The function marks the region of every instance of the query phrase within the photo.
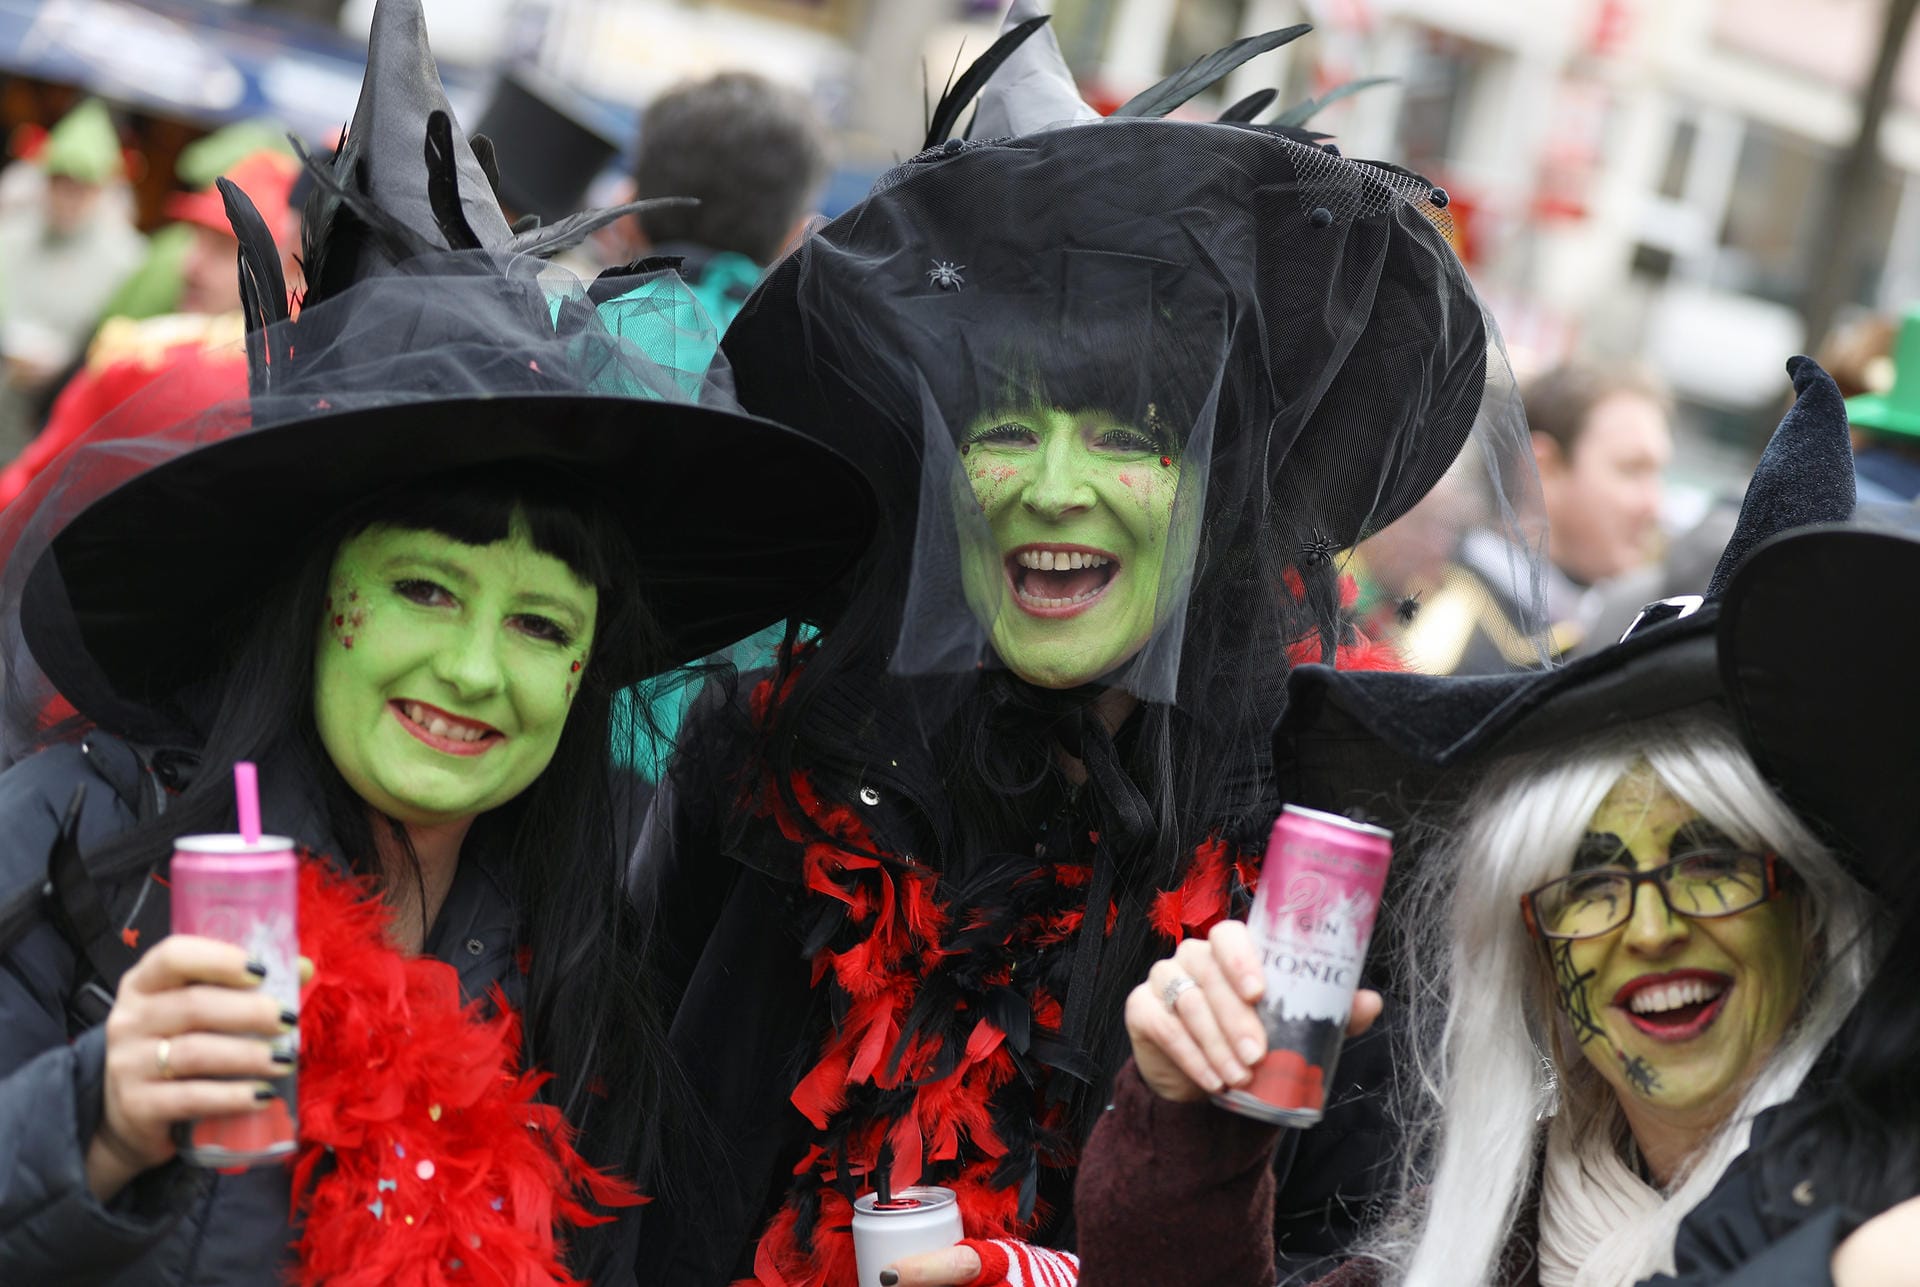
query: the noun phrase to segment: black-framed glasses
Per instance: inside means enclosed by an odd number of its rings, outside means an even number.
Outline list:
[[[1547,883],[1521,896],[1521,910],[1529,932],[1539,938],[1566,940],[1586,939],[1604,935],[1628,923],[1640,884],[1654,883],[1670,913],[1699,920],[1732,916],[1774,898],[1780,891],[1780,863],[1776,854],[1735,851],[1703,851],[1683,856],[1657,868],[1641,871],[1612,867],[1579,871]]]

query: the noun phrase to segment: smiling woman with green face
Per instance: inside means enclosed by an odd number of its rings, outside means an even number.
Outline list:
[[[1041,688],[1065,689],[1096,681],[1124,664],[1147,643],[1163,610],[1163,578],[1175,540],[1174,516],[1182,469],[1172,446],[1104,411],[1044,408],[987,414],[963,437],[960,448],[970,491],[992,535],[993,563],[979,545],[966,546],[968,584],[972,601],[992,606],[990,618],[993,646],[1012,672]]]
[[[554,754],[593,642],[598,592],[562,562],[532,546],[524,516],[516,515],[507,541],[471,546],[430,531],[376,525],[342,543],[334,559],[316,643],[314,710],[320,738],[343,777],[373,808],[404,823],[443,827],[461,824],[518,796],[544,771]]]
[[[1665,1183],[1727,1118],[1797,1016],[1807,989],[1807,946],[1793,870],[1774,854],[1747,851],[1681,799],[1643,761],[1613,783],[1579,842],[1572,872],[1527,893],[1522,913],[1551,961],[1558,1003],[1581,1054],[1613,1091],[1652,1175]]]

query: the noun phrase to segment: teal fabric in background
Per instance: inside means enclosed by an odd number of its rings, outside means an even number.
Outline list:
[[[762,275],[763,268],[745,256],[735,252],[727,251],[713,254],[704,264],[695,279],[689,281],[689,287],[708,315],[723,332],[738,313]]]
[[[695,281],[670,272],[648,277],[633,289],[597,306],[606,329],[636,344],[649,357],[673,373],[690,399],[699,400],[718,350],[720,334],[737,313],[763,272],[746,256],[724,251],[705,260]],[[702,681],[670,677],[629,688],[617,697],[612,713],[615,762],[655,784],[666,767],[686,713],[700,693]],[[733,645],[721,659],[740,671],[773,666],[786,631],[783,621]],[[556,316],[561,300],[554,300]]]
[[[657,783],[670,760],[682,721],[703,687],[699,679],[689,682],[676,682],[664,688],[657,680],[630,688],[617,696],[612,713],[615,763],[634,771],[650,783]],[[726,658],[740,672],[774,666],[785,632],[785,622],[775,624],[733,646]],[[637,719],[637,708],[644,703],[649,717],[645,724]],[[801,633],[801,643],[814,637],[815,632],[808,628]]]

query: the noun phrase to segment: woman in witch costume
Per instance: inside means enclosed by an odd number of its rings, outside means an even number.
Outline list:
[[[1808,661],[1830,646],[1831,621],[1807,607],[1822,602],[1842,605],[1849,638],[1886,639],[1910,629],[1910,609],[1885,587],[1913,584],[1920,575],[1920,539],[1909,512],[1898,530],[1830,526],[1775,542],[1756,552],[1744,576],[1753,588],[1722,610],[1730,704],[1756,757],[1792,801],[1863,873],[1896,922],[1879,968],[1831,1046],[1794,1099],[1755,1120],[1750,1148],[1681,1226],[1674,1248],[1675,1273],[1653,1279],[1648,1287],[1835,1283],[1842,1287],[1875,1287],[1912,1281],[1914,1241],[1920,1222],[1920,1107],[1913,1093],[1913,1070],[1920,1056],[1920,882],[1912,859],[1920,850],[1920,811],[1910,805],[1920,784],[1920,758],[1912,751],[1920,708],[1920,672],[1909,666],[1811,667]]]
[[[416,0],[384,0],[376,12],[362,103],[308,221],[309,294],[289,321],[270,237],[237,189],[228,189],[248,285],[252,395],[160,432],[123,440],[106,421],[9,511],[4,591],[15,735],[44,745],[0,777],[5,956],[0,978],[0,1129],[11,1149],[0,1191],[0,1278],[16,1283],[523,1283],[630,1279],[637,1184],[651,1187],[686,1118],[678,1114],[643,956],[645,930],[621,895],[621,869],[637,823],[614,787],[615,693],[789,613],[854,558],[872,526],[871,488],[829,449],[725,407],[709,380],[714,344],[676,277],[635,272],[567,290],[537,257],[586,224],[513,235],[441,93]],[[268,999],[239,949],[167,933],[166,860],[176,835],[235,830],[227,766],[243,758],[260,764],[266,825],[303,847],[300,943],[314,970],[296,1013]],[[184,1119],[255,1112],[265,1086],[296,1071],[259,1039],[298,1024],[300,1131],[294,1165],[218,1175],[182,1163],[172,1128]],[[757,479],[697,469],[714,452],[763,464]],[[80,719],[45,727],[56,694]]]
[[[1403,1062],[1410,1132],[1402,1201],[1324,1282],[1626,1286],[1674,1262],[1675,1230],[1746,1145],[1755,1114],[1793,1094],[1859,994],[1877,958],[1872,865],[1848,870],[1763,775],[1749,712],[1757,700],[1778,712],[1781,688],[1826,631],[1775,578],[1811,538],[1792,534],[1745,558],[1771,532],[1852,510],[1846,428],[1836,388],[1808,359],[1795,359],[1800,396],[1750,487],[1740,525],[1699,612],[1637,628],[1624,643],[1559,671],[1492,682],[1302,670],[1275,744],[1279,771],[1306,800],[1338,806],[1370,784],[1407,789],[1440,844],[1424,853],[1410,903],[1406,976],[1419,980]],[[1241,926],[1219,926],[1210,945],[1186,943],[1128,1003],[1139,1075],[1124,1074],[1114,1111],[1094,1135],[1076,1199],[1089,1245],[1089,1281],[1148,1284],[1171,1261],[1200,1283],[1272,1283],[1276,1253],[1262,1209],[1273,1193],[1264,1162],[1282,1133],[1195,1102],[1222,1039],[1265,1039],[1246,998],[1260,974]],[[1167,1208],[1207,1212],[1197,1228],[1144,1218]],[[1763,765],[1803,809],[1797,777],[1763,754]],[[1470,792],[1457,817],[1429,813],[1463,786]]]
[[[819,646],[794,650],[730,704],[708,700],[662,790],[639,861],[649,895],[675,910],[671,966],[686,979],[673,1044],[732,1146],[708,1191],[648,1209],[642,1270],[663,1283],[852,1284],[851,1203],[868,1190],[927,1182],[956,1190],[970,1243],[938,1281],[1004,1277],[1008,1260],[1073,1246],[1069,1195],[1075,1156],[1124,1054],[1120,1002],[1156,954],[1236,907],[1275,809],[1265,746],[1291,656],[1361,664],[1380,658],[1344,621],[1335,553],[1407,508],[1474,438],[1488,467],[1520,467],[1526,436],[1497,341],[1437,223],[1445,195],[1405,174],[1346,161],[1295,131],[1157,119],[1239,60],[1299,32],[1273,33],[1203,62],[1104,121],[1088,121],[1049,35],[1017,6],[1007,35],[938,108],[926,150],[776,267],[730,328],[726,347],[744,402],[855,452],[881,488],[885,539],[825,615]],[[958,114],[988,76],[975,127],[989,144],[947,138]]]

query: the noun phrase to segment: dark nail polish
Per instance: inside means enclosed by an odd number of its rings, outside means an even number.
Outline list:
[[[246,964],[245,968],[248,973],[259,979],[265,979],[269,972],[268,967],[259,961],[249,960]]]
[[[896,1271],[889,1269],[883,1269],[878,1276],[881,1287],[896,1287],[899,1277]]]
[[[274,1050],[271,1055],[272,1063],[281,1066],[292,1066],[295,1061],[295,1055],[292,1051],[282,1050]]]
[[[282,1009],[279,1016],[280,1022],[284,1025],[291,1027],[297,1025],[298,1021],[298,1017],[297,1012],[291,1009]]]
[[[253,1098],[259,1102],[265,1102],[276,1098],[278,1091],[270,1085],[263,1085],[255,1088]]]

